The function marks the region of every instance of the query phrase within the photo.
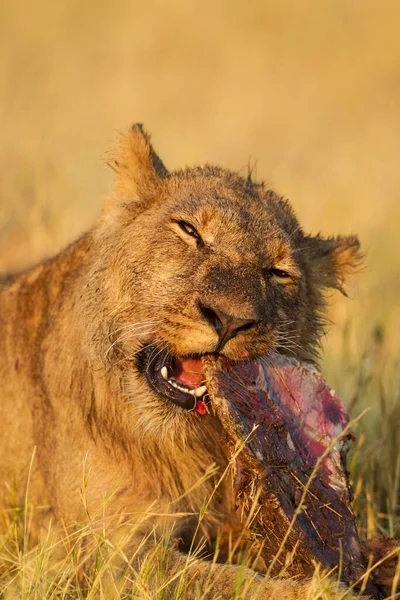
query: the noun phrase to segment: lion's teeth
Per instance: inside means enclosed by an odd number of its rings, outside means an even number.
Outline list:
[[[169,379],[168,382],[171,386],[175,388],[184,393],[188,393],[189,391],[187,387],[179,385],[175,380]]]
[[[207,390],[205,385],[199,387],[195,389],[190,389],[185,385],[181,385],[173,379],[167,379],[166,374],[167,376],[167,371],[166,367],[162,367],[161,372],[162,376],[166,379],[171,386],[180,391],[198,398],[204,395]]]
[[[168,370],[166,366],[163,366],[160,371],[160,372],[162,376],[165,380],[168,380]]]
[[[189,393],[194,396],[196,397],[200,397],[204,395],[207,390],[206,386],[204,385],[192,390],[191,389]]]
[[[196,397],[200,397],[204,395],[207,390],[207,387],[204,385],[199,387],[194,390],[193,389],[194,394]]]

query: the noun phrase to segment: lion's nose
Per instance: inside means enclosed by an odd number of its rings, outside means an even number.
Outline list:
[[[240,333],[251,329],[257,325],[258,321],[254,319],[244,319],[232,316],[225,313],[219,309],[204,305],[199,302],[199,309],[205,319],[217,332],[219,340],[217,351],[221,350],[226,343]]]

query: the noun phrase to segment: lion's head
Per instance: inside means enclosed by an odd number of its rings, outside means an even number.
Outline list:
[[[136,124],[127,135],[123,136],[117,149],[109,155],[108,162],[116,174],[116,189],[107,205],[96,233],[98,255],[93,270],[91,288],[100,311],[95,322],[101,324],[99,337],[104,343],[102,352],[113,369],[119,369],[133,405],[140,399],[155,410],[171,410],[179,413],[202,407],[200,400],[205,392],[201,370],[201,355],[220,352],[235,361],[275,353],[289,354],[303,360],[314,359],[323,329],[321,315],[324,305],[323,290],[328,287],[342,290],[345,277],[360,263],[359,242],[355,236],[331,238],[312,237],[305,234],[288,202],[261,184],[219,167],[207,166],[169,172],[155,152],[142,126]]]

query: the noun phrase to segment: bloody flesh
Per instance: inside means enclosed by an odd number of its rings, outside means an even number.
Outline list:
[[[315,369],[288,358],[278,357],[272,362],[264,358],[236,362],[221,357],[204,359],[204,368],[211,404],[222,424],[226,434],[228,447],[233,458],[234,486],[238,506],[246,516],[253,514],[250,528],[253,539],[259,543],[261,553],[272,575],[284,571],[287,576],[311,576],[316,562],[329,569],[341,569],[341,579],[351,585],[365,572],[365,562],[361,553],[361,546],[351,505],[351,493],[346,466],[346,453],[352,434],[348,429],[348,416],[341,402]],[[370,585],[368,591],[376,597],[377,591]],[[238,443],[243,448],[237,453]],[[291,522],[290,535],[286,535]]]

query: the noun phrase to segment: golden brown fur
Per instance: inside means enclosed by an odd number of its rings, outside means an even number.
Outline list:
[[[323,291],[329,287],[342,289],[345,278],[359,263],[359,246],[356,237],[326,239],[304,235],[288,203],[263,186],[225,170],[210,166],[169,173],[156,155],[142,126],[134,126],[107,160],[116,174],[116,190],[93,229],[57,256],[0,284],[0,349],[2,433],[0,440],[2,499],[6,504],[12,487],[24,490],[28,468],[34,448],[29,498],[37,507],[38,524],[50,516],[67,525],[116,514],[163,513],[191,513],[191,517],[172,518],[169,526],[173,528],[169,562],[171,574],[178,572],[187,559],[182,551],[190,546],[201,507],[212,498],[197,538],[206,540],[209,553],[219,535],[221,539],[220,561],[227,558],[228,539],[240,537],[243,527],[235,513],[229,477],[225,478],[213,494],[214,486],[226,467],[226,455],[220,441],[220,425],[213,415],[200,416],[162,398],[151,388],[138,361],[143,347],[154,343],[154,354],[163,348],[179,356],[215,352],[218,345],[216,332],[198,308],[207,305],[252,324],[218,350],[235,359],[273,352],[288,352],[302,359],[315,358],[322,329]],[[306,599],[309,585],[280,580],[269,582],[258,579],[250,586],[249,597]],[[236,567],[216,565],[216,587],[209,597],[231,598],[237,577]],[[197,559],[192,567],[196,582],[203,586],[211,568],[211,562]],[[189,222],[202,234],[203,246],[179,227],[179,222]],[[155,517],[145,522],[136,535],[141,536],[159,523],[160,531],[168,519]],[[84,503],[81,498],[83,472],[86,479]],[[182,598],[194,598],[194,585]],[[136,549],[140,538],[135,537],[130,548]]]

